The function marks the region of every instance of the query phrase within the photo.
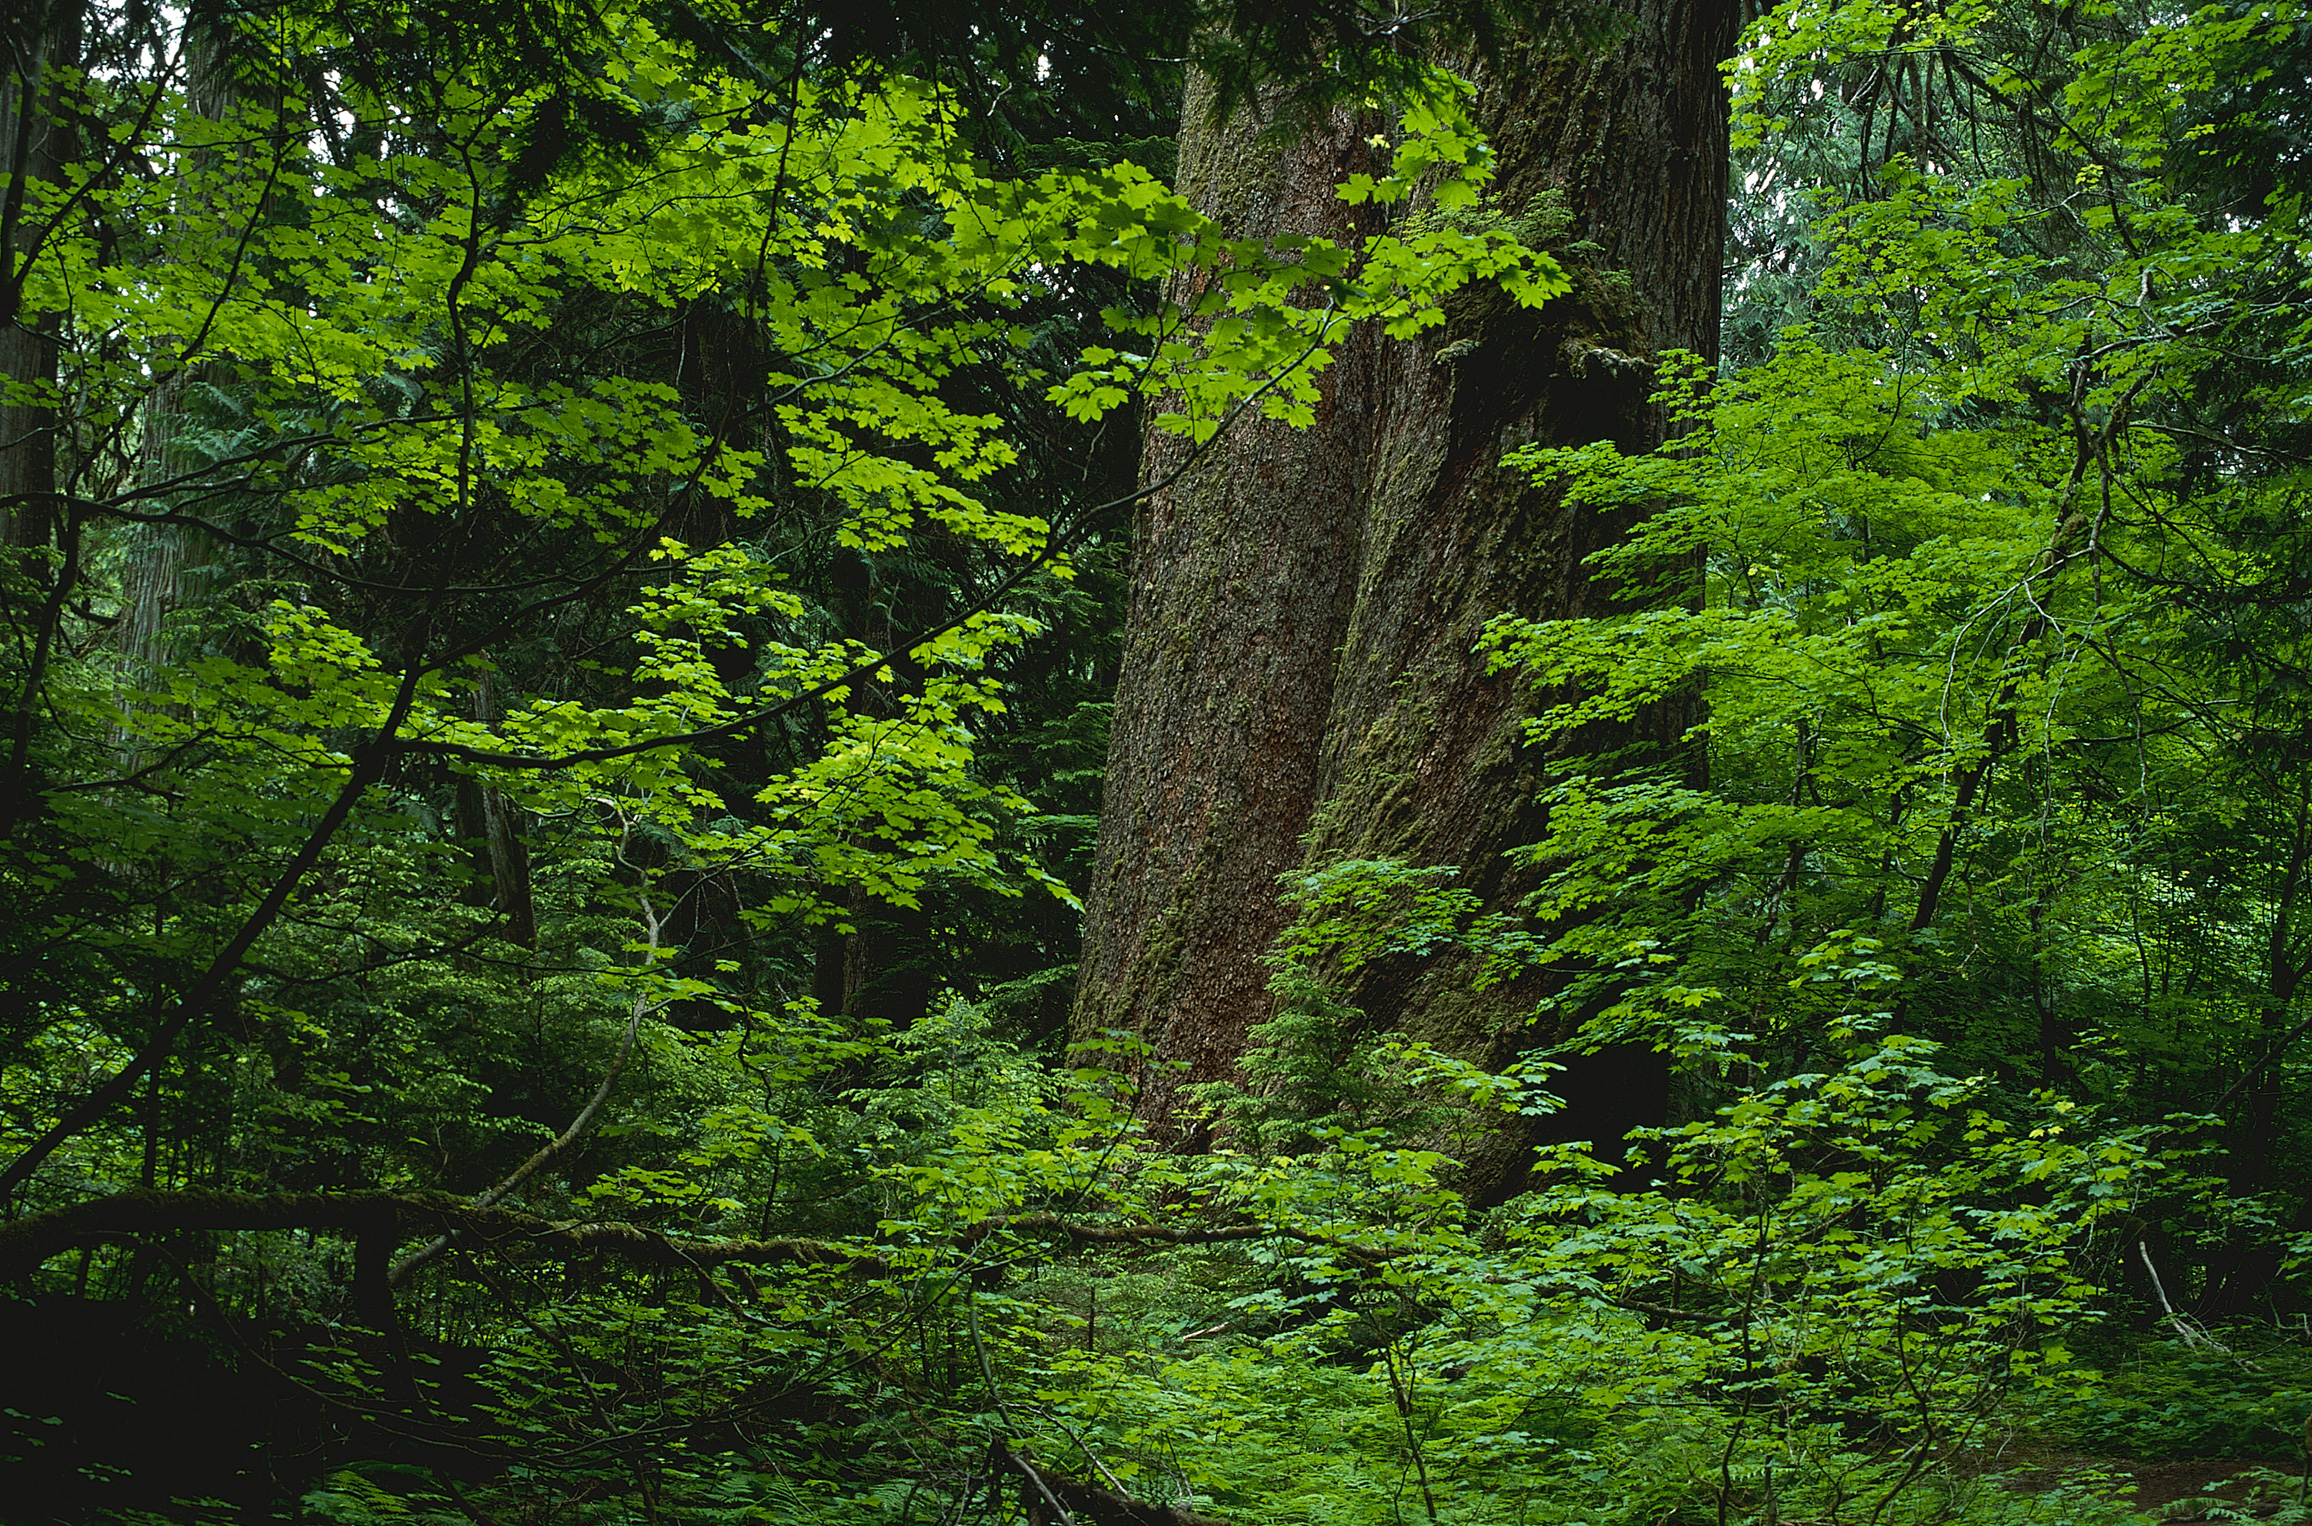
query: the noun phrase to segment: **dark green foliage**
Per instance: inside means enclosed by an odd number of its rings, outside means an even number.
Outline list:
[[[2082,1371],[2094,1380],[2075,1393],[2050,1393],[2025,1407],[2033,1429],[2075,1447],[2131,1458],[2229,1458],[2294,1463],[2302,1452],[2305,1415],[2312,1410],[2312,1367],[2301,1347],[2250,1327],[2192,1341],[2149,1339],[2112,1347],[2105,1360]]]
[[[9,381],[69,424],[54,493],[9,503],[0,676],[18,717],[0,810],[1,1257],[0,1515],[37,1521],[955,1521],[1044,1511],[1037,1488],[1289,1523],[2102,1520],[2093,1501],[2010,1496],[1969,1477],[2004,1426],[2122,1454],[2291,1459],[2312,1384],[2306,1371],[2308,700],[2312,587],[2298,18],[2267,10],[1784,8],[1754,27],[1737,77],[1749,158],[1725,373],[1658,358],[1676,448],[1528,458],[1577,499],[1652,510],[1602,570],[1694,593],[1645,616],[1497,625],[1488,656],[1542,686],[1557,757],[1525,907],[1480,918],[1462,866],[1343,862],[1298,882],[1268,1023],[1192,1154],[1152,1144],[1115,1076],[1060,1056],[1130,563],[1120,527],[1148,427],[1205,438],[1237,407],[1305,420],[1336,317],[1415,338],[1468,279],[1531,303],[1567,289],[1530,229],[1422,212],[1360,249],[1231,247],[1153,180],[1190,58],[1286,132],[1310,110],[1396,97],[1430,118],[1371,195],[1477,196],[1483,161],[1434,65],[1598,39],[1612,19],[1583,7],[1292,5],[196,6],[186,80],[148,71],[168,17],[100,16],[70,98],[93,147],[79,177],[31,187],[27,312],[60,312],[58,373]],[[1509,1015],[1585,1031],[1500,1073],[1402,1041],[1338,995],[1345,972],[1455,958]],[[1520,1199],[1481,1214],[1455,1184],[1495,1124],[1585,1129],[1588,1049],[1672,1056],[1675,1124],[1541,1150]],[[1581,728],[1702,684],[1707,779],[1585,764]],[[1199,339],[1160,300],[1164,279],[1217,292]]]

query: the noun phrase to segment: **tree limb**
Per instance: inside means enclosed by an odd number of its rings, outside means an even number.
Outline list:
[[[888,1268],[883,1258],[816,1240],[693,1237],[663,1234],[631,1223],[559,1221],[437,1192],[247,1193],[206,1189],[130,1190],[0,1223],[0,1281],[26,1274],[48,1259],[98,1237],[174,1230],[336,1230],[364,1240],[395,1237],[426,1227],[458,1232],[475,1244],[564,1259],[602,1252],[645,1264],[690,1268],[727,1264],[832,1266],[872,1272]]]
[[[140,1187],[0,1223],[0,1282],[26,1274],[51,1257],[108,1236],[178,1230],[335,1230],[374,1245],[425,1231],[458,1236],[468,1245],[538,1257],[571,1259],[600,1252],[641,1264],[697,1270],[720,1265],[820,1265],[872,1275],[893,1271],[892,1262],[870,1250],[815,1239],[686,1236],[619,1221],[558,1220],[449,1193],[428,1190],[254,1193],[194,1188],[165,1190]],[[951,1243],[969,1250],[1001,1230],[1055,1231],[1083,1244],[1208,1245],[1281,1238],[1336,1251],[1367,1267],[1395,1258],[1312,1232],[1256,1223],[1201,1228],[1152,1224],[1081,1224],[1045,1212],[986,1218],[957,1232]]]
[[[632,1055],[642,1018],[657,1005],[649,1001],[646,991],[635,996],[629,1018],[616,1051],[597,1090],[564,1131],[534,1153],[503,1180],[472,1199],[474,1206],[487,1208],[500,1201],[589,1134]],[[446,1232],[394,1262],[387,1275],[388,1284],[398,1286],[413,1272],[439,1255],[451,1244],[452,1236]],[[647,939],[646,969],[656,960],[660,942],[661,922],[645,891],[641,901]]]

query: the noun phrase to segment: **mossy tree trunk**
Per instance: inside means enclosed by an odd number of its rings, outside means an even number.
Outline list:
[[[1176,1081],[1227,1074],[1260,1010],[1275,922],[1276,883],[1317,804],[1334,660],[1353,609],[1372,450],[1380,344],[1359,333],[1335,349],[1313,425],[1301,431],[1248,415],[1224,443],[1181,471],[1190,449],[1179,437],[1152,432],[1143,459],[1143,481],[1178,480],[1147,498],[1137,521],[1135,558],[1072,1037],[1079,1046],[1119,1032],[1141,1039],[1162,1063],[1143,1071],[1143,1105],[1153,1117],[1170,1118]],[[1343,205],[1333,187],[1348,175],[1377,168],[1367,139],[1379,124],[1340,110],[1294,141],[1280,144],[1245,117],[1214,123],[1210,82],[1195,80],[1185,101],[1178,178],[1181,192],[1239,237],[1355,237],[1376,212]]]
[[[1582,564],[1627,521],[1566,506],[1500,461],[1519,446],[1610,441],[1633,452],[1661,443],[1667,422],[1650,400],[1654,355],[1671,348],[1716,354],[1727,124],[1718,63],[1731,49],[1737,10],[1725,0],[1623,0],[1621,32],[1600,49],[1530,38],[1478,70],[1480,116],[1497,152],[1496,205],[1566,263],[1577,289],[1535,313],[1473,291],[1457,301],[1443,330],[1345,355],[1325,379],[1326,402],[1312,431],[1239,430],[1207,462],[1144,507],[1076,1013],[1077,1041],[1120,1030],[1144,1041],[1143,1112],[1168,1125],[1180,1083],[1226,1077],[1253,1027],[1272,1015],[1265,955],[1285,922],[1279,875],[1352,857],[1459,866],[1490,909],[1511,907],[1530,885],[1502,856],[1543,830],[1536,800],[1554,759],[1522,738],[1533,696],[1471,654],[1491,616],[1573,617],[1617,608],[1622,595]],[[1353,122],[1267,152],[1250,121],[1213,122],[1192,97],[1182,130],[1182,189],[1236,233],[1355,232],[1330,190],[1363,144]],[[1463,970],[1404,962],[1368,966],[1345,994],[1373,1023],[1496,1063],[1532,1042],[1533,987],[1472,993]],[[1604,1067],[1574,1118],[1626,1127],[1659,1110],[1660,1084],[1640,1067]],[[1635,729],[1583,735],[1582,749],[1672,750],[1694,715],[1673,705]],[[1149,480],[1161,480],[1175,444],[1158,438],[1146,454]],[[1515,1175],[1505,1156],[1472,1168],[1498,1188]]]

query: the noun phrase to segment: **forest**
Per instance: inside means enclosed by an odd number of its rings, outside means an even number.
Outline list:
[[[2295,0],[342,0],[12,0],[0,33],[0,1522],[539,1526],[1900,1526],[2312,1518],[2312,12]]]

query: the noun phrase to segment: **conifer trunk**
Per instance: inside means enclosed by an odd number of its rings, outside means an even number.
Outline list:
[[[1661,443],[1667,421],[1649,401],[1655,355],[1676,348],[1716,355],[1727,128],[1718,63],[1732,47],[1737,11],[1727,0],[1623,0],[1623,31],[1599,49],[1529,38],[1478,71],[1478,113],[1496,149],[1495,205],[1566,264],[1577,289],[1535,314],[1479,289],[1457,298],[1444,330],[1342,357],[1313,431],[1240,430],[1202,467],[1144,506],[1075,1019],[1078,1043],[1118,1030],[1144,1042],[1143,1113],[1167,1125],[1181,1083],[1228,1076],[1250,1028],[1272,1015],[1265,955],[1284,924],[1279,875],[1353,857],[1459,866],[1490,909],[1510,908],[1529,886],[1502,856],[1543,829],[1536,801],[1552,759],[1522,739],[1533,699],[1515,679],[1489,676],[1470,649],[1490,616],[1564,617],[1609,611],[1622,601],[1582,560],[1625,529],[1628,520],[1572,509],[1499,462],[1520,445],[1609,441],[1635,452]],[[1234,234],[1347,231],[1331,188],[1362,141],[1349,123],[1263,159],[1251,122],[1211,123],[1192,96],[1182,127],[1182,189]],[[1364,970],[1346,996],[1374,1023],[1492,1063],[1529,1044],[1534,988],[1470,992],[1464,969],[1387,961]],[[1660,1109],[1658,1080],[1598,1075],[1600,1123],[1627,1126]],[[1583,749],[1673,749],[1693,713],[1671,705],[1638,727],[1580,737]],[[1520,1149],[1472,1170],[1502,1186]],[[1155,440],[1144,469],[1160,481],[1172,443]]]
[[[1276,883],[1317,802],[1333,663],[1353,606],[1374,415],[1378,342],[1360,332],[1334,350],[1312,426],[1299,431],[1253,415],[1239,421],[1223,446],[1190,465],[1185,440],[1151,431],[1143,457],[1143,482],[1176,481],[1147,498],[1137,520],[1135,558],[1072,1034],[1079,1048],[1121,1036],[1142,1042],[1159,1063],[1140,1068],[1147,1115],[1169,1120],[1176,1082],[1227,1075],[1260,1011],[1275,923]],[[1369,124],[1342,110],[1290,145],[1266,141],[1249,113],[1215,123],[1210,82],[1196,78],[1184,102],[1178,182],[1182,193],[1236,236],[1353,238],[1375,213],[1341,203],[1334,185],[1370,165]]]
[[[0,387],[17,389],[14,396],[0,395],[0,546],[35,546],[48,542],[55,503],[58,414],[48,399],[20,389],[52,390],[58,379],[60,314],[27,309],[23,280],[43,236],[45,215],[26,195],[29,182],[57,186],[77,152],[77,135],[60,99],[62,83],[81,63],[81,13],[76,0],[33,1],[0,28],[7,55],[0,62],[0,204],[0,359]]]
[[[207,534],[184,524],[144,524],[130,536],[121,589],[122,617],[116,633],[128,683],[159,685],[190,648],[176,622],[181,612],[198,605],[216,581],[216,546]],[[192,471],[199,463],[184,441],[201,416],[200,393],[222,379],[215,364],[188,355],[157,378],[142,412],[139,473],[147,487],[169,482]],[[188,26],[184,41],[187,106],[197,115],[217,122],[229,116],[235,103],[229,33],[218,24]],[[176,222],[178,242],[213,237],[212,226],[229,226],[206,183],[228,162],[246,156],[240,148],[198,148],[185,153],[177,170]]]

